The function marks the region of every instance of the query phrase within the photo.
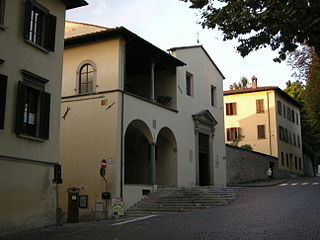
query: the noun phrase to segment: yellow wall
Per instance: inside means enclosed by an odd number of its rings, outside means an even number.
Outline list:
[[[244,138],[240,141],[239,146],[246,144],[250,144],[253,148],[253,150],[279,158],[278,164],[279,168],[290,170],[289,167],[281,167],[281,153],[282,151],[290,153],[301,158],[302,159],[301,147],[300,149],[289,144],[279,141],[279,137],[278,128],[279,124],[286,128],[290,129],[294,132],[301,132],[300,127],[286,119],[284,119],[277,114],[277,100],[279,99],[296,112],[300,109],[286,100],[273,90],[268,91],[263,91],[229,95],[224,95],[225,111],[224,109],[225,119],[225,129],[235,127],[240,127]],[[226,115],[226,104],[237,102],[237,115]],[[264,113],[256,113],[256,100],[263,99],[264,105]],[[259,125],[265,125],[265,139],[258,139],[258,133],[257,126]],[[302,170],[293,169],[293,172],[302,173]],[[228,143],[232,143],[227,141],[227,135],[225,130],[225,141]]]
[[[26,42],[23,35],[25,14],[25,0],[7,0],[5,6],[4,29],[0,29],[0,58],[6,61],[0,67],[0,73],[8,76],[6,107],[5,126],[0,132],[0,224],[0,235],[4,233],[52,225],[56,224],[56,185],[52,183],[53,175],[53,165],[40,163],[36,164],[27,161],[29,160],[42,161],[53,163],[58,163],[60,104],[62,65],[64,25],[65,13],[65,5],[62,1],[36,0],[57,17],[55,41],[55,51],[47,53]],[[15,126],[16,106],[18,82],[23,80],[21,69],[23,69],[49,80],[45,85],[45,91],[51,93],[50,122],[50,133],[49,139],[41,142],[19,137],[14,132]],[[22,162],[21,158],[27,160]]]

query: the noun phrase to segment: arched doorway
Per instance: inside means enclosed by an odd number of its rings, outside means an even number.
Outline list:
[[[157,138],[156,147],[156,182],[158,185],[169,186],[177,186],[177,145],[175,137],[172,131],[169,128],[165,127],[159,131]]]
[[[124,169],[125,175],[125,184],[151,184],[150,157],[150,145],[152,142],[152,136],[149,128],[143,121],[139,120],[133,120],[128,126],[126,130],[124,143],[125,147],[124,149],[125,153],[125,165]]]

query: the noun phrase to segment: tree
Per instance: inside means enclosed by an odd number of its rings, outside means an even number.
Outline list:
[[[217,28],[223,32],[224,40],[238,39],[239,44],[237,50],[243,57],[248,55],[252,51],[268,46],[273,50],[278,50],[279,56],[273,60],[279,62],[285,59],[288,52],[292,52],[302,43],[314,47],[317,55],[320,56],[320,0],[219,0],[179,0],[186,2],[191,2],[190,8],[200,9],[202,26],[213,29]]]
[[[250,88],[251,85],[250,84],[247,78],[246,77],[242,77],[238,83],[234,83],[231,85],[229,87],[230,90],[243,89]]]
[[[284,91],[298,101],[302,105],[301,112],[301,123],[302,133],[303,151],[313,158],[317,164],[320,164],[320,149],[319,145],[320,141],[320,69],[320,62],[319,57],[316,56],[312,48],[303,47],[290,55],[289,63],[295,71],[294,76],[297,79],[305,79],[306,84],[305,85],[300,81],[293,82],[289,81],[287,83],[287,87]]]

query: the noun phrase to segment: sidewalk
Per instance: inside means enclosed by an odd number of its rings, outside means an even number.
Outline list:
[[[238,186],[245,187],[264,187],[273,186],[281,184],[290,180],[292,178],[288,178],[284,179],[273,179],[270,181],[267,180],[263,181],[254,182],[248,183],[243,183],[238,185]]]

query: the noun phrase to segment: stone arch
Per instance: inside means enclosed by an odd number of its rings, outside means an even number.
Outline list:
[[[156,147],[156,182],[158,185],[171,186],[178,186],[177,173],[178,165],[177,161],[178,157],[177,144],[175,136],[171,129],[167,127],[163,127],[159,132],[157,136]]]
[[[126,128],[124,143],[124,173],[125,178],[124,180],[125,184],[150,184],[151,180],[150,171],[150,145],[152,142],[152,135],[150,130],[146,123],[141,120],[133,120]]]

